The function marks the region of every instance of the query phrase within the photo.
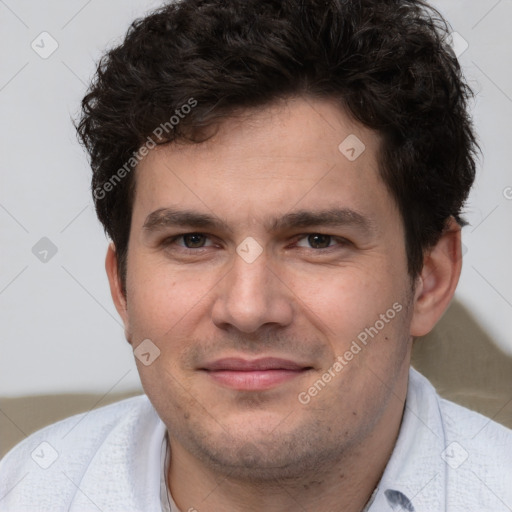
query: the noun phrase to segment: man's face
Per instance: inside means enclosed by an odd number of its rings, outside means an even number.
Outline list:
[[[137,361],[144,389],[168,428],[173,444],[214,467],[246,469],[248,475],[291,475],[353,451],[381,421],[386,411],[404,405],[394,396],[406,386],[410,342],[411,283],[408,275],[403,227],[397,208],[378,174],[377,153],[380,141],[376,134],[351,121],[333,102],[309,99],[296,99],[255,112],[249,117],[224,121],[215,137],[206,143],[171,145],[153,150],[138,168],[127,264],[127,309],[124,315],[128,339],[135,349],[146,338],[160,350],[160,356],[147,366]],[[164,208],[191,216],[165,215]]]

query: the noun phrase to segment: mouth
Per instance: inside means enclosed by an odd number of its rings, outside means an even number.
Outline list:
[[[268,357],[254,360],[248,360],[240,358],[226,358],[217,360],[207,364],[201,370],[205,372],[211,379],[222,386],[237,390],[250,391],[256,391],[269,389],[285,383],[303,375],[314,367],[305,365],[289,360],[278,358],[272,358]]]

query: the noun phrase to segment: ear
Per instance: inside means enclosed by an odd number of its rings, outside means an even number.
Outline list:
[[[111,294],[116,309],[123,321],[125,328],[125,333],[127,332],[128,322],[127,305],[127,301],[123,291],[121,281],[118,270],[118,266],[117,255],[114,243],[110,243],[106,254],[105,267],[109,282]]]
[[[425,255],[423,268],[421,274],[417,279],[414,301],[413,317],[411,323],[411,335],[416,337],[425,335],[432,330],[447,308],[453,296],[460,277],[462,265],[461,227],[452,216],[437,244]]]

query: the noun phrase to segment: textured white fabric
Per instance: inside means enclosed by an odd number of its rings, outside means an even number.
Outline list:
[[[0,511],[5,512],[59,512],[63,511],[80,512],[114,512],[160,511],[160,449],[166,430],[146,396],[140,396],[69,418],[34,433],[8,453],[0,462]],[[39,466],[53,459],[54,455],[53,449],[58,453],[58,458],[46,469]]]
[[[165,464],[165,426],[145,395],[133,398],[58,422],[33,434],[8,453],[0,463],[0,511],[5,512],[45,511],[98,512],[143,512],[163,510],[165,494],[163,475]],[[483,416],[440,398],[427,380],[411,367],[406,406],[397,443],[370,505],[369,512],[401,511],[420,512],[512,512],[512,431]],[[171,498],[171,512],[178,512]]]
[[[393,452],[378,486],[378,492],[369,512],[393,511],[428,512],[512,512],[512,431],[484,416],[439,397],[427,379],[411,368],[407,398],[400,432]]]

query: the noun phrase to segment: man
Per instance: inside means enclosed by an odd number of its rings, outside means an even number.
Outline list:
[[[31,436],[8,454],[0,465],[1,510],[200,511],[316,511],[512,511],[512,432],[484,417],[440,398],[426,379],[409,367],[412,341],[432,330],[452,299],[461,272],[461,210],[474,180],[476,143],[466,106],[470,92],[447,40],[448,30],[439,14],[419,0],[187,0],[166,6],[133,24],[124,42],[104,57],[83,106],[78,132],[90,155],[96,211],[112,241],[105,261],[113,299],[135,354],[145,395],[59,422]],[[44,469],[34,462],[38,456],[48,461]]]

